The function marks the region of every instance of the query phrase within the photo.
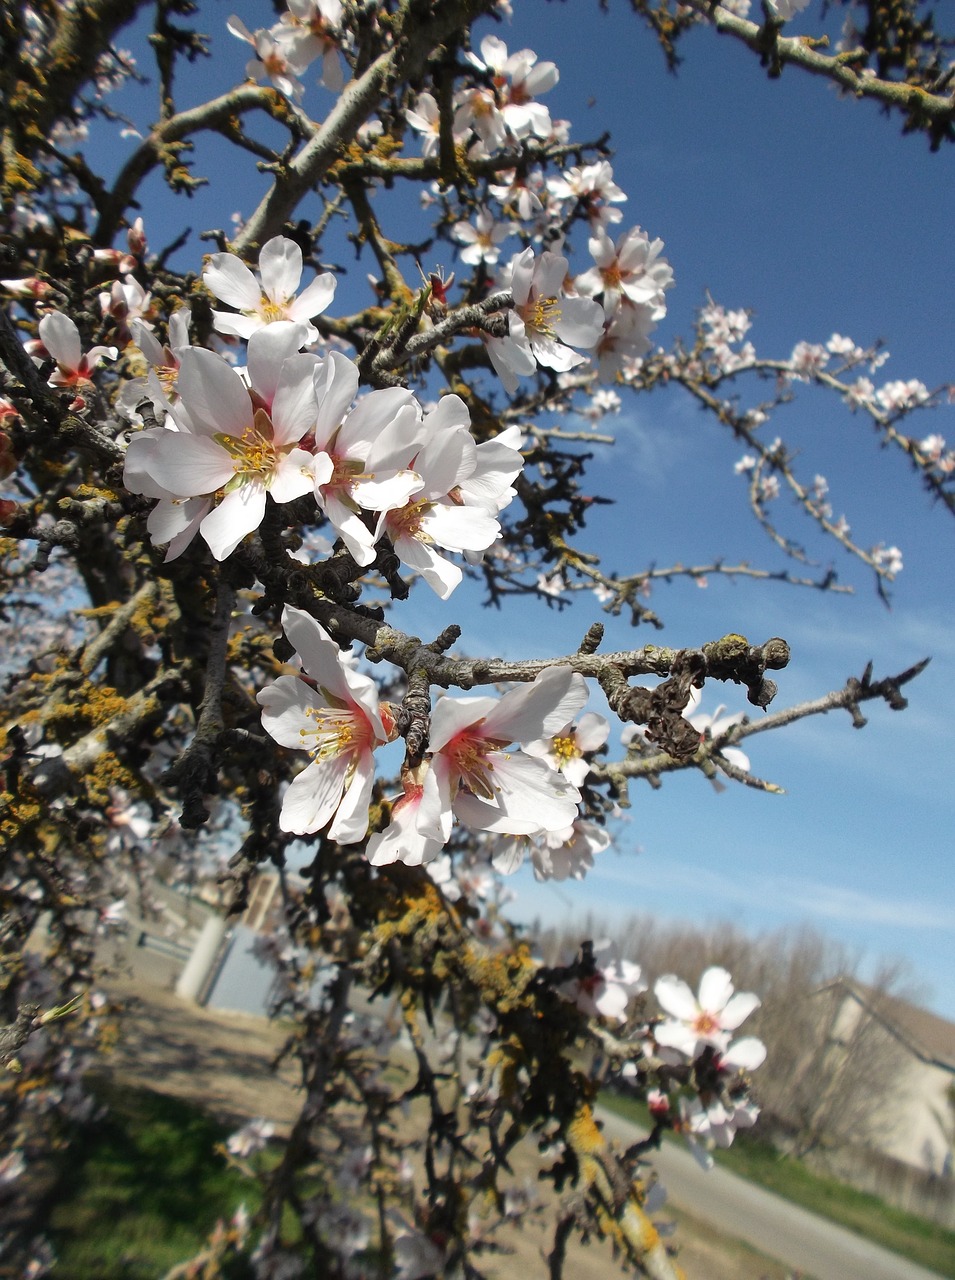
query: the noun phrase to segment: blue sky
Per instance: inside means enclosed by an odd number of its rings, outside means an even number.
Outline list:
[[[792,643],[793,663],[780,677],[779,706],[818,696],[875,661],[876,676],[893,673],[930,654],[928,673],[909,688],[910,709],[901,715],[872,704],[868,729],[855,732],[843,713],[750,741],[753,769],[787,789],[782,797],[732,787],[718,796],[701,776],[669,776],[659,794],[635,785],[629,819],[585,883],[538,887],[525,873],[515,878],[518,914],[571,922],[588,912],[735,921],[755,932],[807,920],[866,955],[904,957],[925,1003],[955,1019],[955,904],[951,794],[955,749],[955,607],[952,517],[931,505],[900,457],[879,450],[870,428],[831,397],[804,395],[779,413],[777,431],[802,452],[807,474],[825,473],[836,513],[845,511],[860,542],[900,545],[906,562],[887,611],[862,570],[814,539],[793,511],[785,527],[857,589],[852,597],[712,580],[705,591],[687,582],[659,588],[653,602],[668,626],[661,636],[608,619],[607,648],[628,648],[653,640],[691,646],[734,630],[757,640],[780,634]],[[919,377],[931,387],[955,379],[951,302],[955,283],[955,239],[951,232],[953,149],[935,156],[871,105],[839,101],[827,83],[788,71],[771,83],[752,56],[711,32],[697,32],[682,45],[686,63],[670,77],[652,41],[621,3],[604,16],[595,3],[515,0],[512,23],[481,27],[559,64],[562,81],[547,99],[552,115],[571,119],[576,139],[613,133],[615,178],[629,194],[621,230],[637,223],[663,240],[677,280],[658,339],[690,333],[693,310],[707,290],[728,307],[754,309],[752,338],[760,355],[786,357],[798,339],[823,342],[835,331],[866,345],[883,338],[893,357],[876,379]],[[618,571],[719,555],[777,569],[783,562],[752,522],[733,463],[742,451],[677,392],[629,400],[613,425],[619,444],[591,468],[592,488],[618,500],[594,513],[587,536]],[[419,584],[412,608],[395,613],[394,623],[427,635],[456,620],[465,626],[468,651],[526,656],[570,651],[599,612],[588,595],[564,612],[526,604],[500,615],[481,610],[464,588],[444,606]],[[174,207],[159,189],[145,210],[153,248],[183,225],[228,227],[231,211],[253,209],[261,178],[226,191],[227,171],[212,157],[214,188]],[[269,5],[203,4],[203,22],[222,59],[199,68],[202,91],[216,92],[241,76],[247,49],[224,30],[232,7],[253,27],[271,22]],[[955,437],[951,408],[917,419],[913,432]],[[746,707],[741,690],[706,689],[704,709]],[[329,95],[311,87],[304,105],[320,117]]]

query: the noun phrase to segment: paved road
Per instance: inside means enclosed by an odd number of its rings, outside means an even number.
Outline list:
[[[674,1205],[744,1241],[777,1260],[819,1280],[938,1280],[938,1275],[897,1256],[722,1169],[702,1170],[690,1153],[674,1143],[667,1143],[651,1158]],[[607,1135],[629,1145],[646,1133],[635,1125],[603,1109],[599,1113]]]

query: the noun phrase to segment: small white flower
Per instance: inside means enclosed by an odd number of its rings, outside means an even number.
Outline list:
[[[706,969],[701,979],[698,997],[694,996],[685,982],[673,975],[665,975],[656,982],[654,990],[658,1003],[670,1017],[655,1028],[653,1034],[658,1044],[676,1049],[693,1059],[705,1045],[712,1045],[718,1052],[728,1050],[731,1034],[761,1003],[753,993],[735,993],[729,972],[719,966]]]
[[[287,237],[276,236],[262,247],[258,262],[260,282],[239,257],[230,253],[213,253],[203,274],[203,283],[219,299],[236,308],[239,314],[213,311],[215,328],[221,333],[246,338],[265,326],[280,321],[291,321],[305,326],[305,343],[314,343],[320,334],[309,322],[311,318],[325,311],[332,301],[337,286],[334,274],[327,272],[319,275],[296,297],[303,270],[303,256],[300,247]]]
[[[247,1159],[265,1148],[269,1140],[275,1133],[274,1124],[260,1118],[251,1121],[230,1136],[226,1142],[226,1146],[230,1153],[241,1159]]]
[[[280,818],[281,829],[296,834],[311,834],[329,825],[328,838],[342,844],[359,842],[366,835],[374,776],[374,749],[394,738],[394,721],[388,704],[379,705],[374,681],[352,670],[342,662],[339,647],[313,617],[288,605],[283,612],[283,629],[302,661],[302,676],[283,675],[257,694],[265,730],[284,747],[307,751],[312,762],[295,777],[284,796]]]

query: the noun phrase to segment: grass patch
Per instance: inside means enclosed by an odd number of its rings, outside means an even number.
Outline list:
[[[747,1133],[737,1135],[731,1148],[714,1152],[717,1164],[784,1198],[836,1223],[944,1277],[955,1278],[955,1233],[912,1214],[888,1205],[876,1196],[856,1190],[834,1179],[813,1173],[797,1159],[781,1156],[771,1144]],[[601,1105],[647,1129],[649,1117],[645,1104],[610,1092],[603,1092],[600,1097]],[[680,1141],[673,1134],[666,1139]]]
[[[65,1153],[62,1170],[47,1217],[49,1235],[58,1258],[57,1273],[75,1280],[151,1280],[200,1249],[218,1218],[229,1218],[242,1201],[253,1211],[256,1188],[213,1150],[231,1131],[189,1103],[146,1090],[122,1088],[99,1091],[110,1109],[104,1120],[76,1136]]]

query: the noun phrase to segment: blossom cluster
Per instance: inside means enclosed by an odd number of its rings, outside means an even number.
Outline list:
[[[154,541],[169,544],[167,560],[180,555],[198,531],[218,559],[224,559],[261,524],[269,500],[282,505],[310,495],[360,567],[373,564],[380,539],[387,534],[400,560],[419,573],[443,599],[457,587],[463,572],[440,552],[460,552],[476,563],[501,534],[496,515],[513,498],[511,483],[521,469],[520,432],[514,427],[479,445],[472,439],[468,409],[459,396],[447,395],[428,411],[404,388],[387,388],[358,396],[360,376],[357,365],[337,349],[318,354],[303,349],[319,337],[309,320],[328,306],[334,294],[334,277],[321,275],[296,297],[302,270],[301,249],[290,240],[278,236],[262,247],[259,282],[235,254],[215,254],[204,276],[208,288],[238,311],[213,313],[218,331],[248,339],[247,364],[241,371],[216,352],[187,344],[182,320],[166,348],[141,327],[136,335],[152,368],[141,388],[164,424],[135,433],[127,450],[124,477],[128,489],[159,500],[147,524]]]
[[[513,689],[501,697],[441,698],[432,713],[428,754],[419,762],[406,762],[402,772],[403,793],[392,803],[390,824],[369,838],[365,856],[376,867],[399,861],[411,866],[434,862],[450,838],[455,819],[472,831],[507,837],[552,839],[560,877],[560,852],[587,842],[578,822],[579,788],[588,770],[583,754],[606,739],[607,725],[591,713],[575,732],[571,722],[587,701],[586,683],[567,666],[545,667],[531,683]],[[379,703],[375,682],[345,664],[338,646],[317,621],[301,610],[286,606],[282,625],[301,663],[300,674],[282,676],[258,693],[264,727],[283,747],[307,750],[312,761],[295,777],[284,795],[280,822],[284,830],[305,835],[328,827],[328,836],[342,844],[361,842],[367,834],[375,770],[374,751],[396,737],[397,711],[390,703]],[[499,864],[513,871],[520,862],[504,854]],[[571,852],[564,851],[564,874],[570,874]]]
[[[650,1086],[647,1096],[651,1118],[662,1127],[674,1129],[685,1137],[694,1155],[704,1168],[712,1168],[711,1147],[729,1147],[738,1129],[752,1127],[760,1113],[749,1092],[749,1075],[766,1060],[764,1043],[754,1036],[733,1037],[739,1026],[761,1005],[754,993],[736,992],[729,972],[714,965],[702,974],[697,995],[684,981],[672,973],[659,977],[652,990],[663,1015],[638,1024],[631,1034],[640,1048],[639,1056],[624,1063],[618,1075],[622,1083]],[[619,962],[599,970],[586,984],[596,993],[595,1012],[623,1023],[631,997],[647,990],[637,966]]]

